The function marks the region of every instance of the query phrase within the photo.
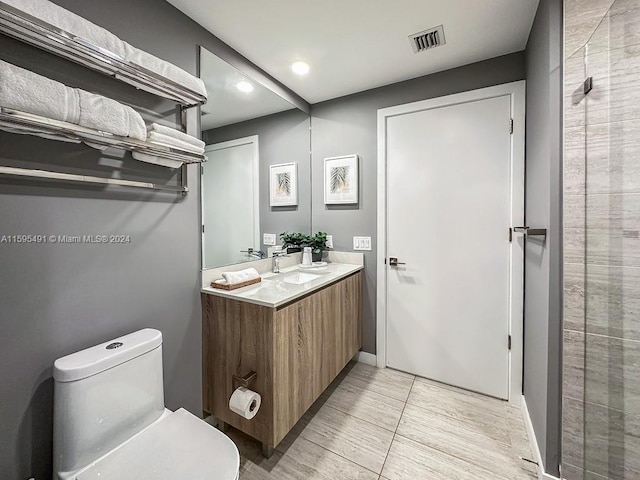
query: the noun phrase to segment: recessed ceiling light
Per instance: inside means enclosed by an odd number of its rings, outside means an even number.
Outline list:
[[[309,72],[310,68],[308,64],[302,61],[297,61],[293,63],[291,67],[293,72],[299,75],[305,75]]]
[[[241,92],[248,93],[252,92],[254,88],[252,84],[246,81],[239,81],[236,86]]]

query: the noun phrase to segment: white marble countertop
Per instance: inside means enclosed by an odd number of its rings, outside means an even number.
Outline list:
[[[362,264],[328,263],[325,267],[302,268],[298,265],[281,268],[281,273],[277,274],[271,273],[262,273],[262,282],[230,291],[215,289],[205,285],[201,290],[202,293],[210,294],[274,308],[295,300],[336,281],[365,268]]]

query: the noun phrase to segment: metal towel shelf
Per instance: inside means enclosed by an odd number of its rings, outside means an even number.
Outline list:
[[[96,71],[121,79],[131,80],[138,88],[179,103],[184,107],[190,107],[206,103],[206,97],[185,87],[178,83],[132,63],[114,53],[99,47],[9,5],[0,0],[0,32]]]
[[[67,181],[73,182],[90,183],[94,184],[145,188],[163,191],[172,192],[185,193],[189,191],[187,185],[170,186],[155,184],[147,182],[117,179],[55,172],[33,169],[25,169],[21,168],[0,166],[0,174],[8,175],[17,177]]]
[[[5,128],[11,131],[26,134],[45,134],[50,137],[62,140],[72,139],[106,147],[110,147],[139,152],[186,163],[198,163],[206,161],[206,156],[194,154],[177,149],[165,147],[126,137],[122,137],[73,124],[59,121],[6,108],[0,106],[0,128]],[[166,186],[148,182],[118,179],[72,174],[43,170],[1,166],[0,173],[5,175],[43,179],[62,180],[86,183],[154,189],[154,190],[178,192],[185,194],[188,192],[186,166],[182,165],[181,184],[176,186]]]
[[[132,63],[117,55],[5,3],[0,0],[0,32],[43,50],[133,85],[140,89],[181,104],[182,129],[186,127],[186,109],[206,103],[206,97],[170,79]],[[152,189],[162,191],[180,192],[184,194],[188,193],[186,164],[206,162],[206,156],[115,135],[6,108],[0,107],[0,128],[13,132],[25,134],[46,134],[47,138],[66,140],[71,139],[103,147],[112,147],[182,162],[180,184],[175,186],[162,185],[149,182],[99,177],[35,169],[0,166],[0,174],[26,178],[45,179]]]
[[[100,131],[91,129],[74,124],[22,112],[0,106],[0,128],[6,128],[13,131],[25,134],[45,134],[51,137],[57,137],[61,140],[72,139],[106,147],[113,147],[179,161],[186,163],[200,163],[206,161],[206,156],[187,152],[179,149],[166,147],[128,137],[123,137]]]

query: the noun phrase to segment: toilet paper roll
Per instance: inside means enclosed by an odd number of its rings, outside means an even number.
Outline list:
[[[252,419],[257,414],[261,404],[261,397],[258,393],[243,387],[239,387],[232,393],[229,403],[229,408],[237,414],[247,419]]]

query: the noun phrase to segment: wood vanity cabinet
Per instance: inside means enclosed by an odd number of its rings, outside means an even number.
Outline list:
[[[209,294],[202,293],[203,313],[203,398],[204,411],[229,424],[263,443],[263,451],[273,450],[361,347],[362,327],[362,272],[359,271],[287,304],[274,308]],[[262,396],[262,407],[253,419],[247,420],[231,411],[227,405],[233,390],[233,375],[243,376],[252,371],[258,374],[248,387]]]

